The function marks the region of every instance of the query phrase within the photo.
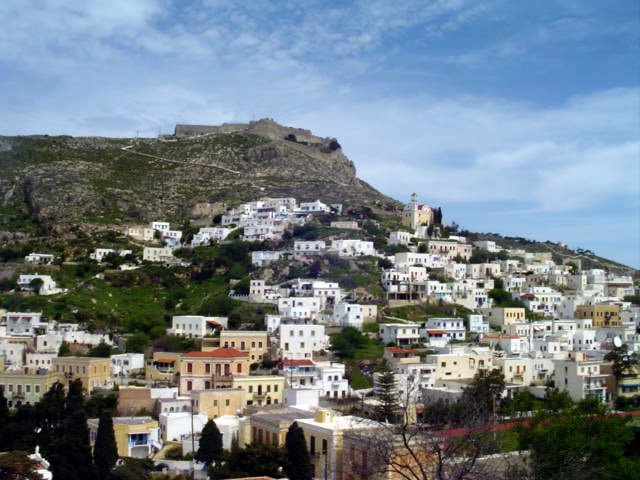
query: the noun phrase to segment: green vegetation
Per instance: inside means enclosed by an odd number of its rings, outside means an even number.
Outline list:
[[[384,346],[380,343],[364,335],[354,327],[344,327],[341,332],[330,336],[331,344],[330,350],[340,359],[345,360],[354,360],[377,359],[381,358],[384,352]]]
[[[393,319],[384,320],[384,316],[399,318],[411,322],[424,322],[430,317],[464,317],[472,312],[464,306],[453,304],[447,304],[443,302],[435,304],[424,303],[393,308],[387,307],[382,310],[383,321],[397,321]]]
[[[352,362],[350,365],[348,375],[350,387],[357,390],[360,389],[365,389],[373,387],[373,379],[363,374],[356,365]]]
[[[223,449],[222,436],[216,424],[213,420],[209,420],[205,425],[202,431],[198,449],[195,456],[195,459],[208,465],[221,459],[223,455]]]

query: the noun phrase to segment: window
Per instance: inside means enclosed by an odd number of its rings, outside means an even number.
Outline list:
[[[225,406],[230,406],[230,401],[229,399],[225,399]]]
[[[311,455],[315,455],[316,451],[316,440],[314,436],[311,436],[310,439],[310,453]]]
[[[207,363],[206,365],[205,363],[205,373],[209,374],[210,372],[211,374],[211,364]]]
[[[187,381],[187,390],[190,391],[192,390],[192,381]]]
[[[192,373],[193,371],[193,364],[189,362],[188,364],[187,362],[187,373]]]

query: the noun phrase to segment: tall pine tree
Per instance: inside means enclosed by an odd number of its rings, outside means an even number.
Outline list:
[[[95,468],[98,479],[105,480],[110,477],[110,473],[115,465],[118,458],[117,446],[114,433],[112,417],[109,411],[104,411],[100,417],[93,454]]]
[[[219,430],[216,424],[213,420],[209,420],[204,427],[201,433],[198,452],[197,451],[195,456],[196,460],[209,464],[221,458],[223,451],[222,435]]]
[[[302,428],[298,426],[297,422],[294,422],[289,428],[286,436],[285,447],[288,463],[287,461],[286,472],[290,480],[311,480],[312,476],[312,468],[309,453]]]
[[[398,402],[398,394],[395,383],[395,376],[392,372],[387,370],[378,377],[374,393],[379,403],[376,408],[374,414],[376,420],[383,422],[393,423],[397,422],[400,416],[400,406]]]

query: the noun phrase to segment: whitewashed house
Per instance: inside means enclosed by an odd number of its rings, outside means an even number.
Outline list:
[[[340,239],[336,240],[332,240],[329,251],[338,253],[339,256],[358,256],[375,255],[376,253],[373,242],[371,241],[367,241],[351,239]]]
[[[52,264],[54,259],[54,255],[52,254],[37,253],[33,252],[26,256],[25,257],[25,263],[49,265]]]
[[[52,295],[64,292],[66,290],[58,288],[56,282],[48,275],[41,275],[37,274],[20,274],[17,281],[17,285],[20,290],[27,291],[33,291],[32,282],[37,279],[41,280],[42,284],[36,293],[40,295]]]
[[[281,321],[278,331],[278,344],[280,356],[285,359],[311,359],[314,353],[328,348],[329,344],[329,340],[326,334],[324,325],[313,324],[307,322]]]
[[[381,323],[379,326],[379,336],[385,346],[386,345],[393,344],[399,346],[408,346],[420,343],[421,338],[420,325],[416,323]]]
[[[223,328],[227,328],[228,322],[228,317],[210,317],[194,315],[181,315],[172,317],[172,326],[168,333],[179,336],[191,338],[201,338],[209,335],[213,335],[215,331]]]

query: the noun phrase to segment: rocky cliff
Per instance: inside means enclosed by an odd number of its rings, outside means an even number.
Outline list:
[[[117,224],[163,218],[174,221],[211,215],[231,205],[265,196],[292,196],[302,200],[320,199],[356,207],[362,205],[392,209],[399,204],[357,178],[354,165],[343,153],[337,139],[317,137],[306,130],[280,126],[270,119],[245,124],[226,124],[218,127],[177,125],[175,135],[154,139],[78,138],[63,136],[0,137],[0,230],[17,229],[24,220],[61,228],[69,224],[85,223]]]

